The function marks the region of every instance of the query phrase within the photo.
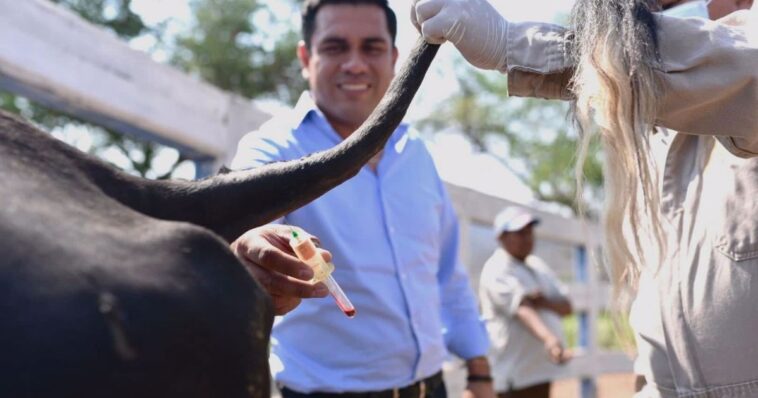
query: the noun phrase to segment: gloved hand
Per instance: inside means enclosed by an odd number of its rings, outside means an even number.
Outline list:
[[[477,67],[484,69],[494,69],[505,72],[507,67],[506,50],[506,39],[508,28],[508,22],[491,6],[487,0],[415,0],[411,12],[411,20],[428,43],[440,44],[447,40],[453,43],[468,62]]]

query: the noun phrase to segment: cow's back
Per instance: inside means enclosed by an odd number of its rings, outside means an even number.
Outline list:
[[[83,173],[81,159],[70,159],[66,148],[31,130],[18,133],[19,124],[0,118],[0,284],[3,320],[0,324],[0,396],[33,396],[122,396],[203,397],[269,396],[267,354],[272,314],[268,298],[226,247],[225,242],[206,230],[189,224],[156,220],[135,212],[103,194]]]

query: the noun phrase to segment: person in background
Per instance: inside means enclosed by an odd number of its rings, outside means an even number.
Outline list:
[[[491,343],[489,356],[498,398],[549,398],[551,381],[559,370],[559,366],[571,357],[565,346],[565,340],[562,330],[561,318],[572,313],[572,307],[567,295],[567,289],[544,262],[532,253],[535,242],[533,229],[540,221],[525,209],[516,206],[504,209],[495,218],[493,231],[499,246],[485,264],[481,274],[479,295],[481,308]]]

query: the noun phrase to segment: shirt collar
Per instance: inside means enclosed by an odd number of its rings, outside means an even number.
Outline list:
[[[327,120],[322,111],[318,109],[309,91],[304,91],[298,100],[290,115],[294,129],[298,129],[307,124],[312,124],[328,137],[336,145],[342,141],[342,137],[338,134]],[[405,135],[409,127],[407,123],[401,122],[389,139],[386,146],[395,145],[396,152],[401,152],[404,146],[406,140],[401,140]]]
[[[304,91],[299,98],[295,106],[292,111],[292,120],[296,128],[303,123],[308,115],[312,112],[319,114],[321,118],[325,118],[324,117],[320,110],[317,109],[315,103],[312,98],[309,91]]]
[[[501,251],[506,260],[506,264],[509,266],[515,266],[520,265],[527,266],[527,262],[526,261],[522,261],[518,259],[511,255],[508,251],[501,247],[497,248]],[[529,256],[528,255],[526,260],[528,260]]]

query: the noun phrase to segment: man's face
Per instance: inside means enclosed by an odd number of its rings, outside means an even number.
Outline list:
[[[380,7],[373,5],[360,5],[341,4],[321,6],[316,16],[315,30],[312,37],[310,51],[305,47],[305,43],[301,42],[297,52],[301,62],[304,77],[308,79],[311,92],[317,105],[340,135],[345,138],[363,123],[382,98],[394,75],[394,65],[398,55],[397,49],[393,46],[384,11]]]
[[[501,246],[510,254],[515,258],[523,261],[532,251],[535,243],[533,230],[535,225],[532,223],[518,231],[508,232],[501,234],[500,239]]]
[[[710,19],[715,20],[723,17],[737,11],[751,8],[753,4],[754,0],[713,0],[708,4],[708,8]],[[673,7],[691,1],[696,1],[694,0],[661,0],[661,5],[665,8]]]

